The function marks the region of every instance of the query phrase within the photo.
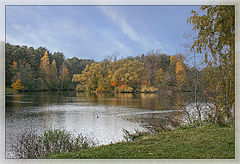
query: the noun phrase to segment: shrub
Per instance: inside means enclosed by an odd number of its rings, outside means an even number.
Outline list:
[[[86,88],[82,85],[78,84],[76,87],[76,91],[84,91],[85,89]]]
[[[153,93],[158,91],[158,89],[152,86],[149,86],[143,85],[141,89],[140,88],[140,92],[147,93]]]
[[[120,87],[121,86],[117,87],[116,86],[115,91],[118,92],[122,93],[127,92],[125,93],[129,92],[133,92],[133,88],[128,86],[124,86],[123,88],[122,86]]]
[[[49,154],[59,153],[66,152],[70,152],[77,151],[81,149],[87,149],[87,148],[95,146],[96,144],[92,139],[90,140],[80,134],[76,137],[75,137],[69,132],[64,130],[54,129],[49,129],[51,130],[46,130],[43,134],[39,136],[33,131],[26,132],[22,134],[17,137],[17,142],[13,144],[12,149],[13,152],[16,158],[41,158]]]
[[[123,136],[125,141],[127,142],[132,141],[133,141],[140,138],[145,135],[149,133],[145,132],[142,132],[135,129],[135,133],[131,133],[127,130],[126,129],[122,129],[123,134],[124,132],[124,136]]]

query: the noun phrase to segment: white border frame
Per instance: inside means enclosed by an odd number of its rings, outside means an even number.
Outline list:
[[[240,113],[239,109],[240,105],[240,101],[238,101],[240,97],[240,84],[239,86],[240,78],[240,38],[240,0],[117,0],[119,1],[113,0],[57,0],[53,1],[47,0],[1,0],[0,3],[0,76],[0,133],[0,163],[32,163],[64,163],[73,163],[77,162],[84,163],[134,163],[197,163],[209,163],[207,162],[216,163],[240,163],[240,134],[239,130],[240,126]],[[208,160],[202,159],[201,160],[195,159],[191,160],[187,159],[186,160],[168,159],[155,159],[145,160],[141,159],[137,160],[127,160],[121,159],[117,160],[113,159],[107,160],[103,159],[99,160],[92,159],[72,160],[51,160],[39,159],[41,160],[33,159],[5,159],[5,6],[7,5],[235,5],[236,16],[235,18],[236,22],[235,27],[236,32],[235,41],[236,48],[235,69],[235,88],[236,92],[235,96],[236,104],[235,110],[236,115],[235,122],[235,160],[215,159]]]

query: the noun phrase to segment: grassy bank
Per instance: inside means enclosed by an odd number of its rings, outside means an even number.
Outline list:
[[[198,158],[205,159],[231,159],[235,157],[235,146],[234,127],[233,125],[226,127],[220,127],[216,125],[206,125],[196,128],[190,128],[182,129],[184,128],[179,128],[173,131],[159,133],[159,134],[143,136],[143,137],[139,139],[132,142],[124,142],[102,146],[97,147],[70,153],[56,154],[47,156],[46,158],[52,158],[79,159],[83,158],[98,159],[105,159],[109,158],[114,159],[132,159],[136,158],[141,159],[145,158],[168,159],[194,159]]]

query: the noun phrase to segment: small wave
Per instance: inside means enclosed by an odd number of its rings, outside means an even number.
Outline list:
[[[121,114],[117,114],[117,116],[121,116],[134,115],[149,114],[157,114],[164,113],[179,112],[184,112],[181,110],[164,110],[160,111],[146,111],[133,113]]]
[[[35,102],[27,101],[19,101],[9,100],[5,100],[7,101],[17,103],[33,103]]]

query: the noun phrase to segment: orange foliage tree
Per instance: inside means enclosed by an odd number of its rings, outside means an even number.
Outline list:
[[[24,88],[25,87],[21,84],[21,80],[17,80],[16,82],[11,85],[15,90],[19,90]]]

